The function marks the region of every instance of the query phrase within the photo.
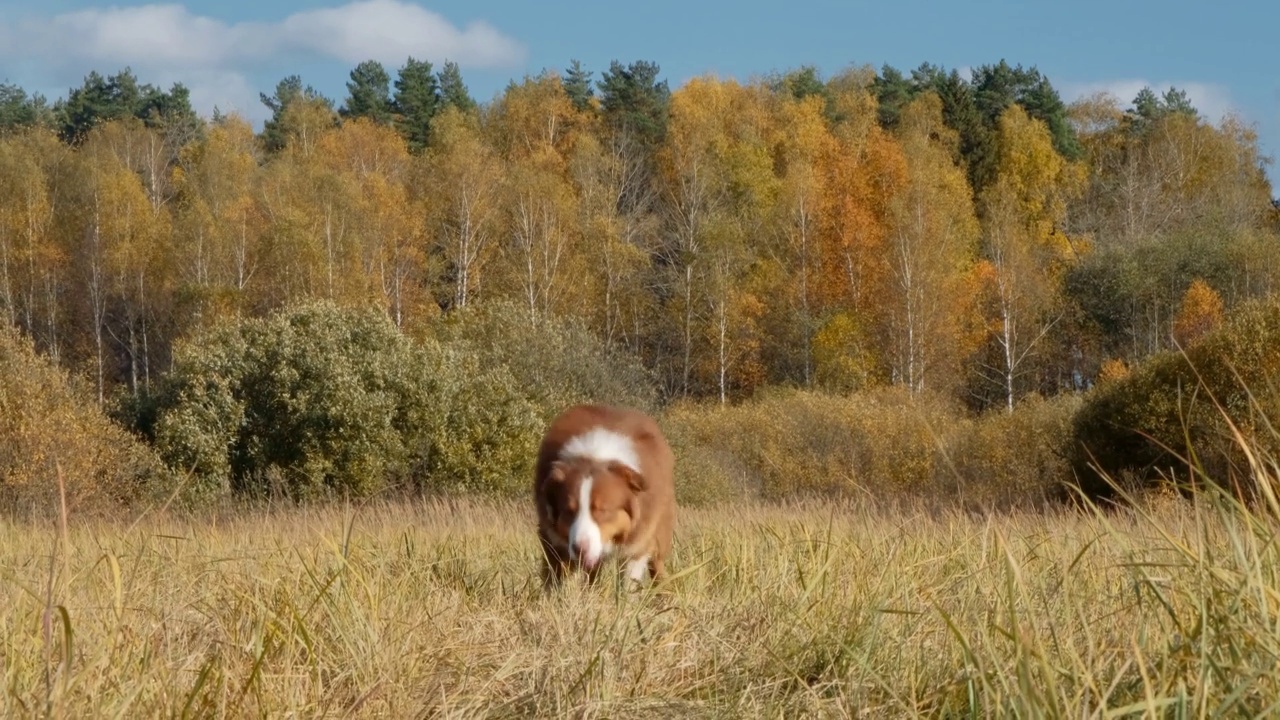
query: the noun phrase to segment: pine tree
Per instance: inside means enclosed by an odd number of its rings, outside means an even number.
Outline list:
[[[315,105],[318,110],[332,112],[332,102],[310,86],[304,87],[299,75],[291,75],[278,82],[274,96],[268,96],[264,93],[260,93],[260,101],[274,112],[272,118],[265,122],[262,135],[268,152],[277,152],[286,146],[288,135],[288,124],[286,116],[290,106],[297,102],[303,102]]]
[[[785,74],[772,85],[775,92],[784,92],[799,101],[814,94],[828,99],[829,90],[821,78],[818,71],[814,66],[807,65]]]
[[[594,92],[591,81],[592,72],[584,69],[579,60],[573,59],[566,73],[562,84],[576,110],[585,111],[590,107]]]
[[[394,121],[398,131],[408,144],[412,152],[419,153],[429,145],[431,120],[441,107],[440,87],[430,62],[417,60],[409,56],[405,65],[400,68],[395,85],[395,94],[393,99]]]
[[[344,118],[354,118],[365,117],[379,124],[389,124],[392,116],[392,102],[390,96],[390,77],[380,62],[368,60],[356,66],[350,73],[350,79],[346,84],[349,95],[338,113]]]
[[[886,64],[871,84],[879,106],[879,122],[885,129],[894,129],[898,124],[900,115],[905,107],[917,93],[915,85],[898,70]]]
[[[644,61],[636,61],[625,67],[616,60],[611,63],[609,70],[603,74],[598,84],[601,94],[601,104],[607,122],[615,132],[624,132],[633,136],[646,148],[656,147],[665,137],[671,93],[666,80],[658,81],[660,67],[655,63]]]
[[[132,117],[142,120],[150,127],[176,133],[183,138],[188,137],[202,125],[191,106],[188,88],[179,83],[166,92],[149,84],[140,84],[130,69],[126,68],[116,74],[105,78],[97,72],[91,72],[85,79],[81,87],[72,89],[65,100],[55,102],[53,113],[60,137],[67,143],[79,144],[95,126],[114,120]]]
[[[28,95],[24,89],[17,85],[0,82],[0,132],[20,127],[29,127],[48,124],[52,118],[45,98],[39,93]]]
[[[442,108],[450,106],[455,107],[464,112],[471,112],[477,108],[477,104],[471,96],[467,87],[464,82],[457,64],[451,61],[445,61],[438,78]]]

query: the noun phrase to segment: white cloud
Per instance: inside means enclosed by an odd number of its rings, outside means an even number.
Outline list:
[[[0,21],[0,61],[39,68],[60,85],[77,85],[89,68],[108,73],[129,65],[143,81],[164,85],[180,80],[192,90],[193,103],[201,112],[209,112],[215,104],[227,112],[231,106],[248,113],[259,102],[246,75],[268,61],[290,62],[311,57],[353,64],[369,59],[381,61],[393,73],[409,56],[438,63],[450,59],[465,69],[520,66],[526,57],[524,45],[485,22],[477,21],[460,28],[436,13],[405,0],[358,0],[341,5],[298,12],[276,22],[235,22],[194,14],[180,4],[153,4],[73,11],[50,17],[29,16],[15,21]]]
[[[259,98],[259,92],[243,74],[231,71],[207,71],[195,70],[167,77],[162,76],[157,84],[167,88],[175,82],[181,82],[191,90],[191,100],[193,107],[203,114],[209,115],[215,106],[224,114],[235,113],[248,120],[265,119],[268,113]]]
[[[419,6],[397,0],[363,0],[338,7],[301,12],[288,17],[279,27],[284,43],[353,63],[372,58],[388,63],[402,63],[407,56],[434,60],[452,59],[460,64],[478,67],[502,67],[518,64],[524,60],[524,48],[485,22],[473,22],[464,29],[458,29],[441,16]]]
[[[251,49],[242,40],[252,35],[251,26],[246,24],[231,25],[206,17],[194,16],[180,5],[146,5],[102,10],[91,9],[62,14],[49,19],[29,19],[24,22],[18,40],[20,47],[12,50],[28,54],[36,53],[55,58],[79,58],[83,60],[134,63],[145,66],[169,64],[223,64],[235,53]]]
[[[1086,82],[1065,82],[1058,88],[1065,102],[1100,93],[1107,93],[1118,99],[1122,107],[1129,107],[1143,87],[1149,87],[1160,96],[1172,86],[1186,93],[1189,99],[1201,115],[1213,122],[1218,122],[1231,113],[1239,112],[1226,87],[1215,84],[1191,81],[1151,81],[1143,79],[1117,79],[1104,81]]]

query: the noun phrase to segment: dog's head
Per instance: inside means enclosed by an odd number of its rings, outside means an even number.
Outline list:
[[[584,568],[590,570],[622,543],[637,520],[639,508],[638,498],[645,488],[645,480],[639,472],[623,462],[572,458],[554,461],[550,467],[541,502],[545,504],[541,511],[549,523],[551,532],[568,547],[571,559],[580,561]]]

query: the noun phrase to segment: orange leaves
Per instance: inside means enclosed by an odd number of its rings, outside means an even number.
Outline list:
[[[1099,383],[1104,383],[1120,380],[1131,375],[1131,369],[1124,360],[1117,358],[1108,358],[1102,362],[1099,370],[1097,379]]]
[[[1062,283],[1087,247],[1188,237],[1200,243],[1245,227],[1251,239],[1194,268],[1249,267],[1232,299],[1272,285],[1272,233],[1258,218],[1268,200],[1252,131],[1230,119],[1214,127],[1190,115],[1135,117],[1096,97],[1072,109],[1092,170],[1059,157],[1048,129],[1014,104],[999,120],[997,139],[958,134],[944,119],[971,130],[955,95],[925,90],[894,108],[893,131],[882,128],[870,70],[852,69],[822,82],[812,71],[790,84],[697,77],[669,95],[660,82],[613,83],[608,103],[576,105],[554,72],[525,77],[482,108],[448,105],[415,131],[424,151],[411,155],[395,130],[357,118],[339,123],[323,99],[307,93],[285,104],[259,137],[243,119],[221,118],[177,151],[175,139],[135,122],[105,125],[73,149],[34,133],[0,139],[0,301],[11,322],[43,331],[82,365],[94,354],[108,373],[149,352],[163,360],[171,337],[227,312],[259,313],[305,297],[381,306],[401,327],[481,299],[516,301],[533,316],[576,315],[614,346],[645,357],[670,392],[738,399],[766,382],[848,389],[887,382],[921,390],[959,391],[980,372],[999,386],[962,389],[984,403],[1043,388],[1097,365],[1100,355],[1066,360],[1062,351],[1082,336]],[[1101,298],[1110,354],[1130,335],[1133,354],[1165,342],[1176,304],[1165,282],[1115,273],[1080,285]],[[1193,339],[1218,311],[1198,290],[1188,295],[1176,334]],[[964,168],[980,166],[985,191],[975,202]]]
[[[1206,334],[1221,324],[1223,313],[1223,302],[1219,294],[1203,280],[1196,278],[1190,285],[1183,297],[1178,311],[1173,321],[1172,333],[1179,345],[1185,348],[1193,344]]]
[[[846,305],[867,309],[880,303],[887,274],[884,244],[889,232],[891,200],[905,187],[907,179],[907,163],[900,144],[893,137],[874,126],[865,136],[844,137],[832,145],[824,160],[825,191],[823,201],[821,268],[817,289],[820,305],[827,307]]]

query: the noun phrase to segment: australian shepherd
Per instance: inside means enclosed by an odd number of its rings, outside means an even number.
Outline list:
[[[536,461],[534,489],[540,537],[546,560],[544,579],[548,586],[558,585],[569,570],[581,568],[593,583],[606,559],[616,556],[626,563],[628,577],[641,582],[648,573],[655,582],[664,578],[664,562],[671,548],[675,506],[673,478],[674,455],[653,417],[634,409],[597,405],[578,405],[565,410],[548,425]]]

